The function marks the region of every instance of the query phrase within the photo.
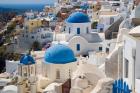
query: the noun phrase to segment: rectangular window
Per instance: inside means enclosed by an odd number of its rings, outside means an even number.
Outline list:
[[[80,28],[77,28],[77,34],[80,34]]]
[[[46,35],[45,33],[45,38],[51,38],[51,33],[47,33]]]
[[[99,47],[99,51],[102,51],[102,47]]]
[[[65,25],[64,28],[64,32],[66,28],[66,27]]]
[[[109,53],[109,48],[106,48],[106,53]]]
[[[31,66],[31,70],[30,74],[35,74],[33,73],[34,71],[33,66],[32,68]]]
[[[69,34],[71,32],[71,28],[69,26]]]
[[[103,28],[100,28],[100,32],[103,32]]]
[[[86,30],[88,34],[89,32],[89,30],[87,26]]]
[[[60,70],[58,68],[56,71],[56,79],[60,79]]]
[[[125,60],[125,78],[128,78],[129,66],[129,62],[126,58]]]
[[[27,68],[25,67],[24,66],[22,72],[23,70],[23,76],[27,77]]]
[[[80,51],[80,44],[77,44],[77,51]]]
[[[34,39],[34,36],[31,36],[32,39]]]

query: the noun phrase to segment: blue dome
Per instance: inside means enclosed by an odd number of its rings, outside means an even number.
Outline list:
[[[23,55],[20,60],[20,64],[21,63],[25,65],[35,64],[35,61],[32,56],[27,54],[28,55]]]
[[[72,50],[67,46],[60,44],[56,44],[58,45],[55,45],[51,47],[46,50],[45,57],[44,56],[46,63],[60,64],[64,64],[74,62],[76,61],[76,59]]]
[[[90,22],[90,20],[88,16],[89,15],[84,14],[86,13],[80,12],[77,12],[73,13],[65,20],[69,23],[85,23]]]

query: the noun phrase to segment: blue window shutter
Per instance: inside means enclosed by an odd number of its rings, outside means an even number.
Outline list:
[[[77,28],[77,34],[80,34],[80,28]]]
[[[80,44],[77,44],[77,51],[80,51]]]

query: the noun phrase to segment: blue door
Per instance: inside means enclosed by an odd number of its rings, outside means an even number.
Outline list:
[[[77,34],[80,34],[80,28],[77,28]]]
[[[123,81],[123,79],[118,79],[120,80],[115,80],[113,84],[112,91],[112,93],[132,93],[132,89],[131,91],[128,84],[126,83],[128,82]]]

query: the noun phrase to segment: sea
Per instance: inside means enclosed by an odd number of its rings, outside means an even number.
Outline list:
[[[54,6],[53,5],[55,4],[51,3],[47,3],[47,4],[0,4],[0,9],[1,11],[4,10],[2,11],[7,12],[13,10],[26,11],[31,11],[29,10],[38,11],[42,11],[45,6],[46,5]]]

